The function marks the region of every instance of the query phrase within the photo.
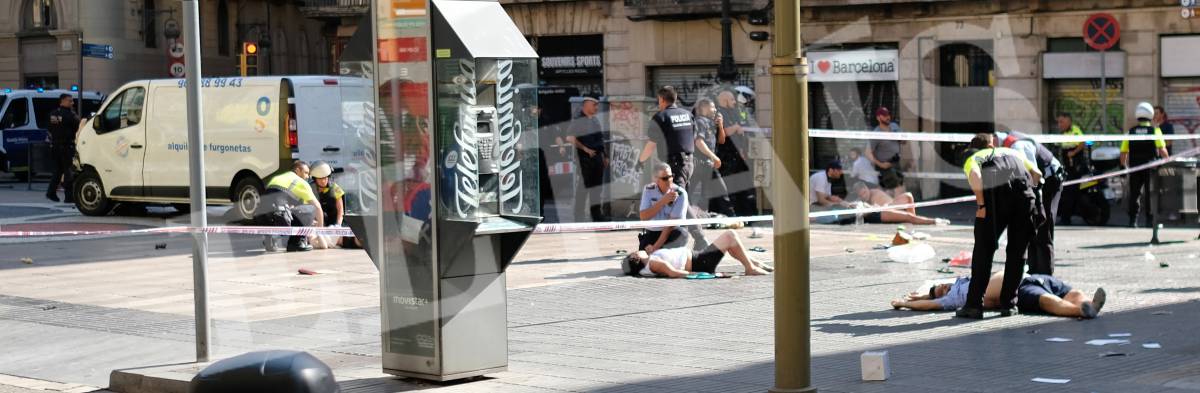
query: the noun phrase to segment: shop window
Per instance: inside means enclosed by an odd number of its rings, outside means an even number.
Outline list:
[[[24,30],[29,31],[42,31],[51,30],[57,28],[57,17],[55,8],[55,4],[53,0],[27,0],[24,10]]]

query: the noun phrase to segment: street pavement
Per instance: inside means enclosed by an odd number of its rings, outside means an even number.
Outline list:
[[[378,276],[374,266],[360,250],[330,250],[301,253],[264,253],[258,238],[214,236],[210,272],[214,325],[214,352],[218,358],[261,349],[306,349],[333,366],[345,391],[528,392],[763,392],[774,384],[773,278],[759,277],[696,281],[620,277],[618,250],[635,248],[633,232],[533,236],[508,271],[509,371],[466,382],[438,384],[389,377],[380,373]],[[1147,229],[1068,227],[1058,231],[1058,276],[1089,294],[1101,285],[1109,291],[1109,302],[1099,319],[1087,320],[1028,315],[972,321],[952,318],[952,313],[893,311],[888,300],[967,270],[940,273],[945,258],[971,248],[970,226],[920,227],[938,253],[934,259],[914,264],[892,262],[874,246],[890,241],[895,225],[815,226],[811,254],[813,383],[822,392],[1200,392],[1200,338],[1194,332],[1200,313],[1200,243],[1196,228],[1167,229],[1160,236],[1164,243],[1151,248]],[[98,239],[60,238],[27,242],[0,240],[0,375],[97,387],[108,387],[111,370],[133,369],[185,379],[203,367],[194,363],[189,237],[155,235]],[[0,193],[0,208],[51,209],[60,212],[0,218],[0,225],[72,223],[154,226],[181,218],[163,209],[133,217],[81,218],[68,210],[5,190]],[[867,350],[888,350],[893,378],[882,382],[861,382],[858,355]],[[738,230],[749,246],[766,248],[754,257],[773,260],[769,228],[762,239],[749,239],[750,229]],[[1091,346],[1083,342],[1129,332],[1129,345]],[[1071,379],[1061,386],[1030,381],[1037,377]],[[37,389],[0,379],[0,390]],[[727,258],[720,270],[738,273],[740,268]],[[301,267],[321,272],[313,277],[295,274]],[[1072,342],[1046,342],[1051,337],[1071,338]],[[1149,341],[1161,344],[1161,350],[1142,347]]]

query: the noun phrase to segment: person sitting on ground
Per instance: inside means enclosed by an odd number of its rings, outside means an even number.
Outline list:
[[[655,276],[664,276],[670,278],[684,278],[693,273],[702,273],[715,274],[717,266],[727,253],[742,264],[745,269],[745,276],[766,275],[775,269],[748,256],[745,248],[736,232],[727,229],[703,250],[698,252],[690,250],[685,246],[657,249],[652,252],[638,251],[627,256],[622,263],[623,272],[628,275]]]
[[[1036,274],[1025,277],[1021,280],[1017,290],[1017,306],[1021,314],[1046,314],[1065,317],[1096,318],[1106,301],[1106,291],[1102,288],[1097,289],[1091,300],[1087,300],[1084,293],[1071,287],[1059,279],[1052,276]],[[903,298],[892,300],[891,305],[897,309],[906,308],[917,311],[956,310],[965,304],[968,289],[971,277],[959,277],[953,284],[945,283],[932,286],[928,293],[910,293]],[[995,308],[999,306],[1001,288],[1004,276],[1004,272],[997,272],[991,276],[984,295],[983,308]]]
[[[889,210],[864,214],[864,220],[868,223],[909,223],[919,225],[949,225],[949,220],[942,218],[933,218],[921,216],[916,213],[916,208],[911,206],[900,210]],[[913,204],[915,199],[912,193],[906,192],[897,197],[893,198],[880,189],[873,189],[863,182],[858,182],[852,186],[854,195],[858,197],[859,201],[870,207],[896,206]]]
[[[640,203],[639,218],[644,221],[657,220],[676,220],[683,219],[688,206],[688,195],[683,188],[672,182],[674,175],[670,166],[665,163],[660,163],[655,166],[653,183],[644,187]],[[673,248],[687,246],[689,235],[678,226],[663,226],[661,227],[649,227],[638,235],[639,245],[638,249],[651,253],[663,248]]]
[[[835,160],[826,165],[825,170],[817,172],[810,176],[810,189],[809,198],[811,211],[822,211],[831,210],[839,207],[846,208],[851,205],[833,192],[833,181],[842,178],[844,173],[840,162]]]

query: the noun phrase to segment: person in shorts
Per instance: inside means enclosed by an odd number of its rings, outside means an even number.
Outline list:
[[[1089,301],[1083,292],[1072,288],[1061,280],[1052,276],[1036,274],[1022,278],[1017,290],[1017,307],[1021,314],[1043,314],[1090,319],[1096,317],[1106,302],[1106,291],[1099,287]],[[932,286],[927,293],[913,292],[903,297],[891,301],[891,305],[897,309],[905,308],[918,311],[943,311],[956,310],[965,304],[971,277],[959,277],[952,283],[943,283]],[[997,272],[991,276],[985,292],[983,304],[984,308],[996,308],[999,304],[1004,272]]]
[[[772,267],[749,257],[737,233],[731,230],[727,230],[701,251],[693,251],[686,247],[661,248],[649,253],[645,251],[638,251],[627,256],[622,262],[624,274],[651,277],[658,276],[670,278],[683,278],[693,273],[716,273],[716,268],[727,253],[743,265],[746,276],[765,275],[774,270]]]

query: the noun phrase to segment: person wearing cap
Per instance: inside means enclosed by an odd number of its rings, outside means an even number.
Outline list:
[[[584,222],[585,212],[590,213],[590,219],[594,222],[600,222],[609,220],[603,215],[603,193],[605,169],[609,162],[609,156],[606,149],[606,143],[609,138],[596,116],[599,108],[599,101],[593,97],[584,97],[579,116],[573,119],[570,123],[567,134],[567,141],[575,146],[580,169],[579,174],[579,189],[583,191],[576,194],[575,201],[575,221]]]
[[[999,238],[1007,229],[1008,241],[1006,249],[1005,275],[998,304],[1001,317],[1014,315],[1013,299],[1017,292],[1025,262],[1024,257],[1035,229],[1035,216],[1038,210],[1035,204],[1033,185],[1041,183],[1041,173],[1036,164],[1016,150],[995,146],[994,135],[982,132],[973,138],[963,168],[977,205],[974,224],[974,244],[972,254],[972,277],[990,277],[994,255],[999,246]],[[965,303],[956,313],[957,318],[983,319],[983,302],[987,281],[981,279],[970,282]]]
[[[273,213],[279,211],[285,211],[289,213],[291,226],[302,227],[314,224],[319,227],[323,227],[325,214],[316,195],[306,179],[310,176],[310,168],[304,161],[295,161],[291,170],[276,175],[269,180],[260,202],[260,208],[269,209],[268,213]],[[312,250],[305,236],[290,236],[287,245],[287,251],[308,251]],[[264,243],[268,251],[274,251],[274,241],[269,236]]]
[[[891,190],[897,195],[904,193],[903,183],[904,179],[899,167],[901,155],[900,156],[902,142],[894,140],[872,139],[865,153],[867,157],[879,172],[880,186],[887,190]],[[875,112],[876,125],[872,131],[879,132],[902,132],[900,126],[892,120],[892,115],[887,107],[881,106]]]
[[[1165,142],[1162,138],[1162,130],[1152,124],[1155,114],[1154,108],[1149,102],[1142,102],[1137,106],[1135,113],[1138,123],[1126,133],[1131,136],[1147,136],[1152,135],[1158,137],[1152,140],[1122,141],[1120,148],[1120,164],[1127,168],[1146,164],[1153,161],[1157,158],[1165,159],[1169,157]],[[1129,174],[1129,189],[1128,206],[1129,226],[1134,228],[1138,227],[1137,216],[1142,207],[1141,197],[1144,192],[1148,202],[1157,191],[1156,177],[1154,175],[1155,168],[1149,168]],[[1153,215],[1152,206],[1147,206],[1146,212],[1147,226],[1153,222]]]

